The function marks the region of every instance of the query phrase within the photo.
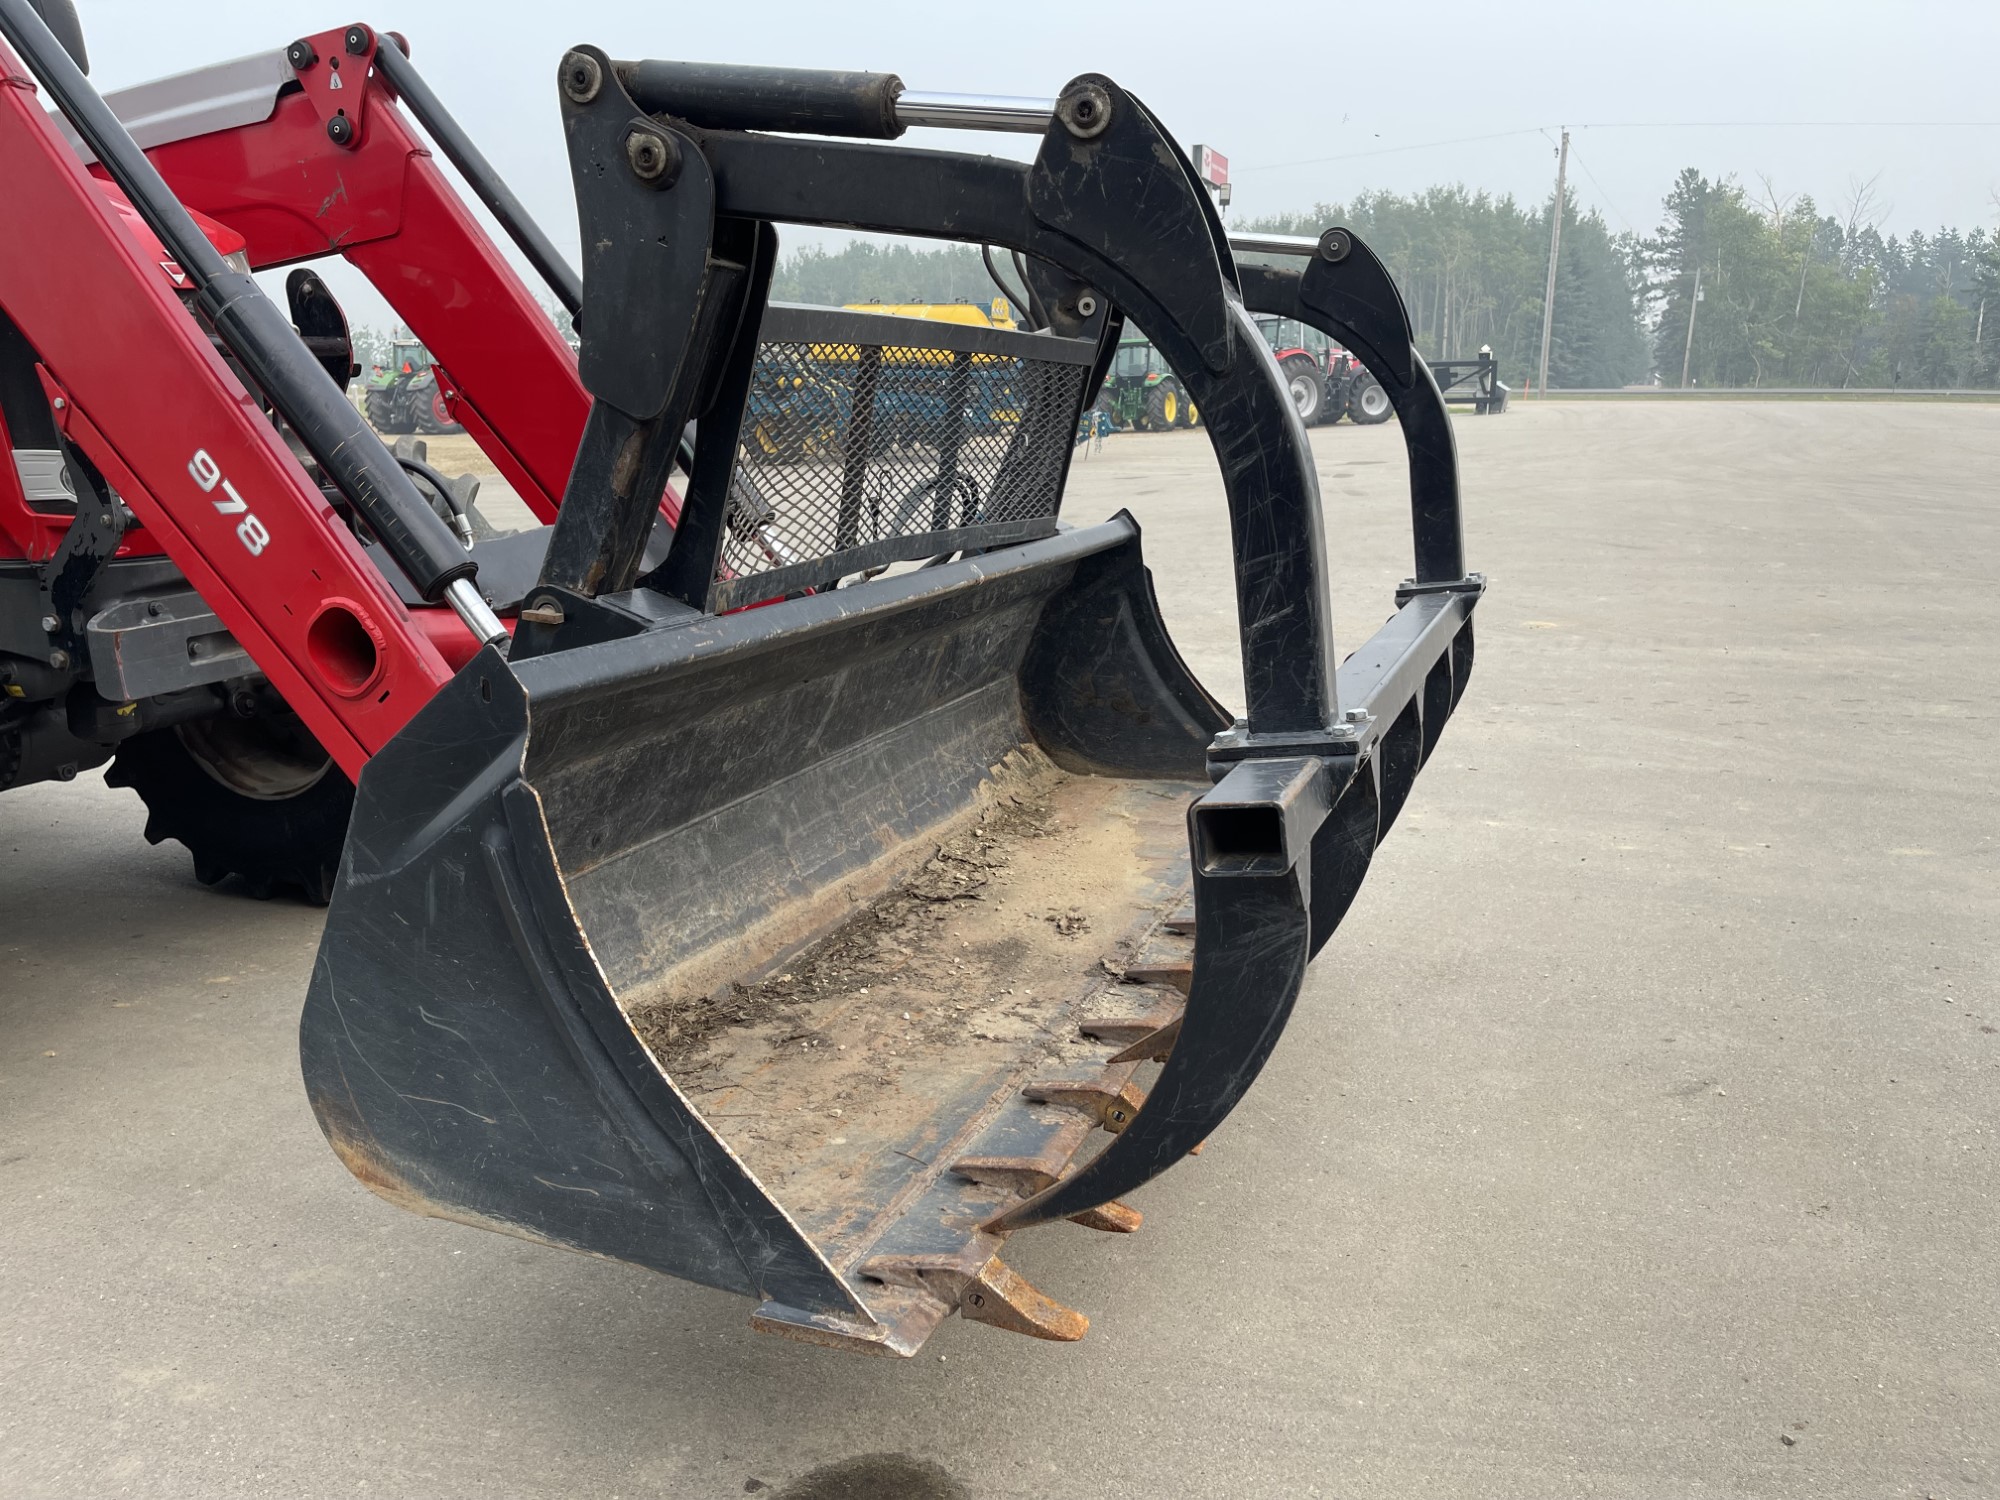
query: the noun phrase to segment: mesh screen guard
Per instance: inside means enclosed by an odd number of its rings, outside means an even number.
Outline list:
[[[895,563],[1053,534],[1095,344],[1088,340],[829,308],[773,304],[766,309],[738,447],[724,548],[710,596],[711,609],[726,609]]]

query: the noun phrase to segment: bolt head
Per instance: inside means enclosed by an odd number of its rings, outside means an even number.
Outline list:
[[[52,400],[52,408],[57,411],[61,411],[66,409],[68,404],[65,397],[57,396]]]
[[[635,125],[625,136],[625,147],[628,163],[636,177],[660,187],[668,187],[677,179],[681,164],[681,151],[673,138],[656,129],[646,126]]]
[[[51,668],[58,670],[66,670],[70,664],[70,656],[65,650],[57,649],[49,652],[48,661]]]
[[[41,616],[40,627],[44,633],[53,634],[60,628],[60,620],[53,614]]]
[[[74,763],[65,763],[56,767],[54,773],[56,779],[65,782],[75,779],[78,770]]]
[[[1108,91],[1098,84],[1086,82],[1073,85],[1057,101],[1056,114],[1070,133],[1078,139],[1093,139],[1103,133],[1111,124],[1112,102]]]
[[[1076,298],[1076,309],[1079,316],[1086,319],[1094,316],[1098,308],[1098,303],[1094,294],[1086,292]]]
[[[1350,708],[1345,711],[1344,717],[1349,724],[1361,725],[1370,721],[1372,717],[1367,711],[1357,708]]]
[[[1337,227],[1326,230],[1319,238],[1318,252],[1321,257],[1331,263],[1340,263],[1348,257],[1353,247],[1352,236],[1345,230]]]
[[[579,51],[571,51],[565,55],[560,68],[560,86],[565,97],[573,104],[586,105],[594,101],[601,91],[603,79],[601,66],[594,57]]]

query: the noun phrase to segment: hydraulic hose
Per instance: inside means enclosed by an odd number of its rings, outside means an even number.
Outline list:
[[[230,269],[28,0],[0,0],[0,33],[20,53],[72,125],[196,289],[196,303],[249,377],[269,398],[325,472],[356,507],[390,556],[426,600],[449,602],[473,634],[490,643],[505,638],[505,629],[472,584],[477,566],[356,410],[337,389],[281,312],[251,276]]]

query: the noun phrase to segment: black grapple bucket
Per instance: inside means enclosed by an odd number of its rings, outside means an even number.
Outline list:
[[[1080,1337],[1085,1319],[1026,1285],[999,1257],[1007,1235],[1054,1220],[1125,1232],[1140,1221],[1120,1197],[1196,1150],[1249,1088],[1465,684],[1479,580],[1462,569],[1449,436],[1385,273],[1358,242],[1252,278],[1253,302],[1343,334],[1438,452],[1412,465],[1419,566],[1386,626],[1334,672],[1318,497],[1306,442],[1203,193],[1143,106],[1102,77],[1079,80],[1054,110],[1035,164],[784,138],[832,118],[757,101],[858,95],[740,89],[729,71],[620,63],[578,48],[561,76],[587,254],[582,369],[596,399],[574,476],[509,656],[484,651],[368,766],[301,1029],[304,1075],[334,1150],[375,1192],[415,1210],[624,1260],[758,1298],[757,1326],[823,1342],[908,1354],[951,1312],[1050,1339]],[[1249,707],[1233,719],[1192,679],[1163,631],[1131,517],[1072,527],[1059,518],[1072,437],[1128,310],[1146,325],[1205,414],[1229,496]],[[977,239],[1024,254],[1051,327],[1031,335],[765,304],[778,219]],[[701,424],[681,520],[661,563],[641,575],[659,487],[688,419]]]

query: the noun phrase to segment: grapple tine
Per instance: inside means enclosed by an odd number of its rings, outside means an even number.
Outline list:
[[[1321,835],[1341,836],[1343,823],[1329,817],[1335,777],[1345,773],[1350,794],[1356,781],[1351,765],[1337,770],[1321,761],[1244,762],[1190,810],[1192,837],[1197,854],[1195,969],[1175,1044],[1139,1112],[1105,1150],[1074,1174],[986,1221],[985,1229],[1000,1234],[1083,1212],[1122,1197],[1192,1152],[1218,1127],[1253,1084],[1289,1018],[1311,953],[1314,850]]]

